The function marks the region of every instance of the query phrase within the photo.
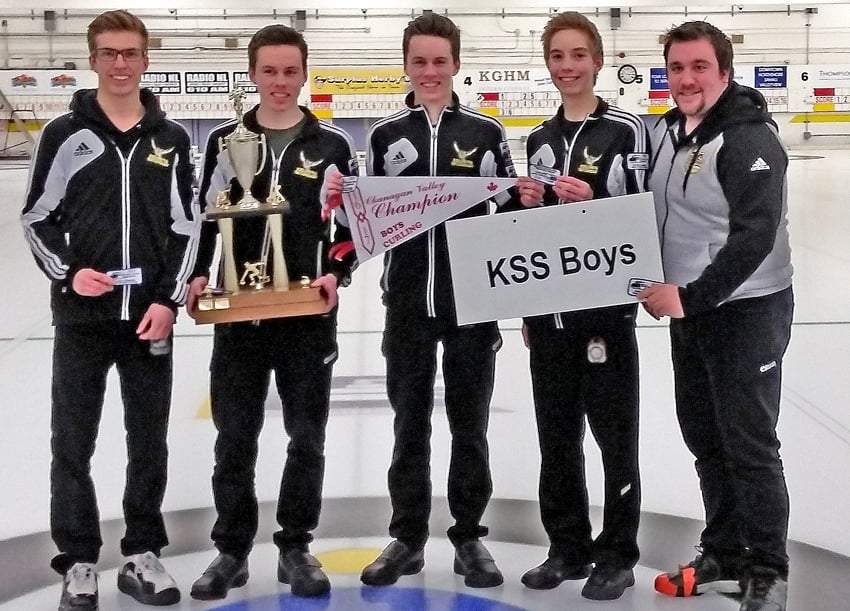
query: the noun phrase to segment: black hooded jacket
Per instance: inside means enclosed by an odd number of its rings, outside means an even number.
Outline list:
[[[39,267],[52,281],[51,293],[54,323],[79,323],[109,320],[139,320],[152,302],[161,303],[175,309],[187,299],[187,285],[196,257],[199,226],[193,209],[192,174],[188,134],[182,126],[166,118],[153,94],[145,88],[139,93],[146,112],[137,125],[122,133],[109,120],[96,101],[97,89],[75,91],[69,111],[46,124],[35,151],[25,203],[21,218],[27,240]],[[75,272],[86,267],[102,272],[140,267],[142,284],[122,286],[100,297],[82,297],[69,287]]]

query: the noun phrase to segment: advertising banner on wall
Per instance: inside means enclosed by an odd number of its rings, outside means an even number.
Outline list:
[[[184,73],[185,87],[186,94],[228,94],[230,91],[230,86],[229,73],[224,71],[208,72],[210,71],[193,71]]]
[[[246,93],[257,93],[257,87],[250,79],[248,71],[236,71],[232,73],[233,89],[240,88]]]
[[[178,95],[182,93],[182,84],[181,73],[176,71],[168,72],[150,72],[143,73],[141,79],[141,86],[149,89],[156,95]]]
[[[97,86],[97,76],[93,71],[72,70],[68,71],[46,70],[1,70],[0,75],[0,89],[7,95],[42,95],[69,96],[77,89]]]
[[[799,64],[737,64],[735,68],[735,80],[757,89],[765,96],[769,111],[776,113],[796,113],[789,122],[850,122],[850,64],[803,65]],[[555,112],[560,104],[560,95],[542,66],[490,66],[463,67],[454,80],[454,88],[463,103],[498,119],[507,127],[532,127]],[[311,68],[309,74],[310,86],[304,88],[303,94],[316,114],[324,119],[384,117],[402,108],[409,83],[401,68],[377,67],[335,68]],[[257,96],[243,63],[218,66],[210,70],[185,70],[180,65],[164,63],[142,76],[142,84],[160,97],[160,102],[172,118],[185,119],[230,118],[232,114],[228,94],[237,85],[252,96]],[[97,87],[97,74],[87,69],[11,69],[0,69],[0,88],[15,109],[33,111],[39,119],[49,119],[67,110],[71,95],[78,89]],[[660,66],[633,66],[629,64],[604,66],[598,77],[596,93],[608,102],[640,115],[661,114],[673,106],[664,68]]]
[[[310,88],[311,94],[353,95],[360,94],[406,94],[409,81],[402,68],[342,68],[318,68],[310,70]]]

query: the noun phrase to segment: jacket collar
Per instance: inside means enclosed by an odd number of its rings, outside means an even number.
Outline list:
[[[414,92],[412,91],[405,96],[405,105],[412,110],[424,111],[426,109],[422,105],[414,102]],[[455,112],[461,104],[456,93],[452,91],[452,101],[450,105],[445,107],[445,110]]]
[[[598,96],[597,97],[597,103],[596,107],[588,116],[585,120],[596,119],[602,117],[609,107],[608,103]],[[559,129],[563,128],[566,123],[578,123],[583,121],[567,121],[564,116],[563,108],[563,104],[561,104],[554,116],[551,120],[555,122]]]
[[[122,134],[112,123],[97,102],[97,89],[84,89],[75,91],[69,106],[72,112],[95,124],[108,133],[118,136]],[[161,109],[155,95],[148,88],[141,88],[140,93],[140,100],[144,108],[144,114],[139,124],[141,133],[146,133],[165,119],[165,113]]]
[[[255,133],[262,133],[264,128],[259,123],[257,119],[257,112],[259,108],[259,103],[245,113],[243,117],[243,121],[246,128]],[[304,126],[301,133],[305,135],[315,132],[319,127],[319,120],[308,108],[299,105],[300,110],[304,113]]]

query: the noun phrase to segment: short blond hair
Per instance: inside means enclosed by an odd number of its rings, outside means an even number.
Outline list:
[[[89,25],[87,31],[87,41],[90,54],[94,54],[97,47],[97,36],[105,32],[112,31],[126,31],[139,33],[143,40],[143,46],[142,50],[146,52],[148,48],[149,35],[146,27],[142,21],[136,16],[125,10],[115,10],[106,12],[99,14]]]
[[[595,24],[582,14],[574,11],[569,11],[554,15],[545,26],[541,36],[541,40],[543,44],[544,58],[548,60],[549,53],[551,48],[551,41],[555,34],[563,30],[578,30],[584,32],[587,36],[591,44],[590,52],[593,58],[601,60],[603,56],[603,46],[602,39]]]

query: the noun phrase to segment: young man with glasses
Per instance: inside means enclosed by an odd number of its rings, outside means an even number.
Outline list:
[[[52,391],[51,535],[59,550],[50,565],[64,577],[59,611],[89,611],[98,609],[97,564],[102,544],[94,485],[90,472],[109,369],[116,365],[124,404],[128,464],[123,503],[126,528],[120,551],[128,558],[118,574],[118,588],[143,604],[166,605],[179,602],[180,592],[157,558],[168,542],[161,511],[167,476],[167,434],[172,378],[171,336],[177,308],[185,301],[197,247],[198,227],[192,201],[192,174],[188,133],[178,124],[165,118],[153,94],[140,88],[141,75],[147,68],[147,29],[133,14],[120,10],[100,14],[87,28],[91,67],[98,75],[98,88],[76,91],[69,112],[46,124],[35,152],[22,220],[27,240],[38,265],[51,281],[51,301],[55,330]]]

